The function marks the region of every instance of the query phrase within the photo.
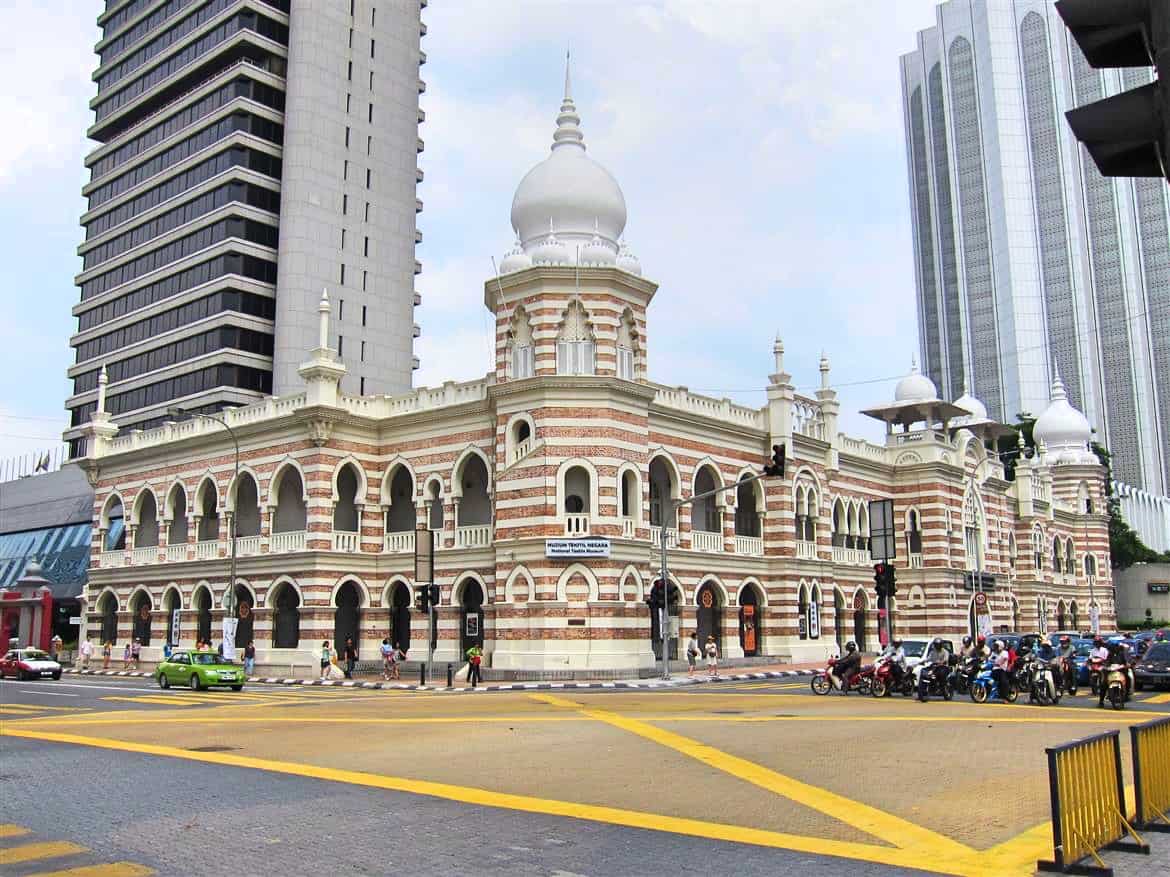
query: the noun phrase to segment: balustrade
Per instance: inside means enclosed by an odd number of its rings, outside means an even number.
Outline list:
[[[634,518],[630,517],[623,517],[623,536],[626,538],[635,538],[636,530],[636,522]]]
[[[661,546],[661,537],[662,527],[651,526],[650,529],[650,540],[653,546]],[[668,547],[674,548],[678,546],[678,532],[676,528],[667,528],[667,543]]]
[[[158,545],[153,546],[137,547],[132,550],[132,565],[147,565],[157,563],[159,551]]]
[[[360,552],[360,533],[348,531],[339,531],[335,530],[333,533],[333,550],[344,552]]]
[[[384,551],[387,553],[413,553],[415,545],[415,533],[412,531],[402,531],[400,532],[386,532],[384,538]],[[437,545],[441,540],[441,533],[440,537],[435,540]]]
[[[796,557],[802,559],[817,560],[817,547],[815,542],[810,542],[799,540],[796,543]]]
[[[492,542],[492,527],[489,523],[482,525],[473,525],[456,527],[455,548],[477,548],[489,546]]]
[[[764,546],[762,537],[756,537],[737,535],[734,538],[735,553],[750,556],[762,556],[764,553]]]
[[[302,530],[274,533],[270,536],[270,553],[288,553],[306,550],[306,532]]]
[[[692,531],[692,549],[697,551],[710,552],[721,552],[723,549],[723,534],[701,531]]]
[[[589,535],[590,517],[588,514],[567,514],[565,520],[565,534],[568,536],[585,536]]]
[[[188,547],[186,543],[166,545],[165,554],[165,558],[167,563],[183,562],[187,561]]]

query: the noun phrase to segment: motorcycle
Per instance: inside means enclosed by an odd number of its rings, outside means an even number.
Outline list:
[[[1106,696],[1115,710],[1123,710],[1127,699],[1128,679],[1126,668],[1122,665],[1115,664],[1108,667],[1105,675]]]
[[[1014,703],[1019,695],[1015,688],[1011,688],[1004,696],[1000,694],[993,672],[993,662],[988,661],[976,677],[972,680],[970,688],[970,697],[974,703],[984,703],[991,699],[1002,699],[1009,703]]]
[[[872,690],[872,680],[875,672],[873,665],[866,665],[843,682],[842,693],[847,695],[851,690],[855,690],[864,695],[870,694]],[[838,658],[830,658],[825,669],[815,674],[810,681],[810,687],[815,694],[826,695],[833,687],[830,675],[838,662]]]
[[[1091,658],[1089,661],[1089,682],[1091,695],[1095,697],[1099,696],[1104,668],[1104,661],[1098,658]]]
[[[1028,669],[1028,682],[1029,702],[1044,705],[1056,705],[1062,696],[1056,681],[1051,664],[1041,659],[1033,659],[1026,665]]]
[[[1060,678],[1064,692],[1071,697],[1077,695],[1077,668],[1075,662],[1069,658],[1059,658],[1059,668]]]
[[[924,662],[915,668],[917,679],[917,697],[922,702],[927,702],[931,694],[937,695],[948,701],[953,698],[953,692],[949,683],[948,667],[944,664],[928,664]]]
[[[903,667],[898,671],[892,659],[888,658],[882,658],[875,662],[871,686],[873,697],[885,697],[897,691],[906,696],[912,693],[913,682],[910,672]]]
[[[969,694],[971,683],[978,674],[980,665],[976,659],[957,662],[951,671],[948,680],[948,684],[953,694],[964,695]]]

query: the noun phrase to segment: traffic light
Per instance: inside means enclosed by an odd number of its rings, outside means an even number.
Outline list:
[[[784,477],[786,458],[786,445],[782,443],[771,446],[773,452],[770,464],[765,464],[763,468],[763,474],[767,477]]]
[[[436,584],[432,584],[427,588],[428,592],[428,601],[431,606],[438,606],[440,602],[440,587]]]
[[[891,564],[883,563],[878,563],[874,565],[874,572],[875,590],[879,597],[891,597],[895,595],[896,591],[896,573],[895,569]]]
[[[416,611],[423,613],[427,612],[429,607],[430,587],[425,585],[417,588],[415,595],[415,607]]]
[[[1058,0],[1056,7],[1091,68],[1155,67],[1158,75],[1153,82],[1066,112],[1066,116],[1075,136],[1086,148],[1104,176],[1161,177],[1170,180],[1170,84],[1163,80],[1170,78],[1170,5],[1163,0]]]

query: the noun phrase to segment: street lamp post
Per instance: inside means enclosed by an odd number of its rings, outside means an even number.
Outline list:
[[[236,611],[236,598],[237,542],[236,511],[233,506],[228,516],[230,547],[230,579],[227,591],[226,611],[229,618],[234,618]],[[180,407],[174,406],[168,408],[168,414],[175,416],[184,415],[201,418],[218,424],[228,432],[234,447],[234,472],[232,484],[238,489],[238,479],[240,463],[240,455],[238,439],[234,431],[225,420],[215,416],[186,410]],[[235,643],[231,646],[234,651]]]

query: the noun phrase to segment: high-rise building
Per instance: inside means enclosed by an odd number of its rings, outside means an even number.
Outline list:
[[[968,389],[985,402],[992,416],[1012,422],[1018,413],[1042,411],[1056,369],[1074,405],[1087,413],[1098,440],[1112,451],[1114,477],[1157,494],[1170,491],[1170,191],[1161,179],[1104,179],[1067,126],[1064,111],[1150,81],[1149,69],[1095,70],[1088,65],[1050,0],[947,0],[936,8],[936,26],[918,33],[917,50],[901,58],[921,348],[926,371],[949,399]]]
[[[411,388],[415,303],[417,185],[422,62],[422,0],[107,0],[97,22],[102,27],[90,137],[99,143],[88,156],[80,287],[74,364],[69,368],[72,455],[81,455],[80,428],[94,411],[101,368],[110,374],[106,407],[123,430],[148,428],[166,419],[168,405],[208,413],[300,385],[295,369],[316,337],[322,288],[330,290],[336,334],[330,341],[347,365],[346,390],[357,394],[402,393]]]

